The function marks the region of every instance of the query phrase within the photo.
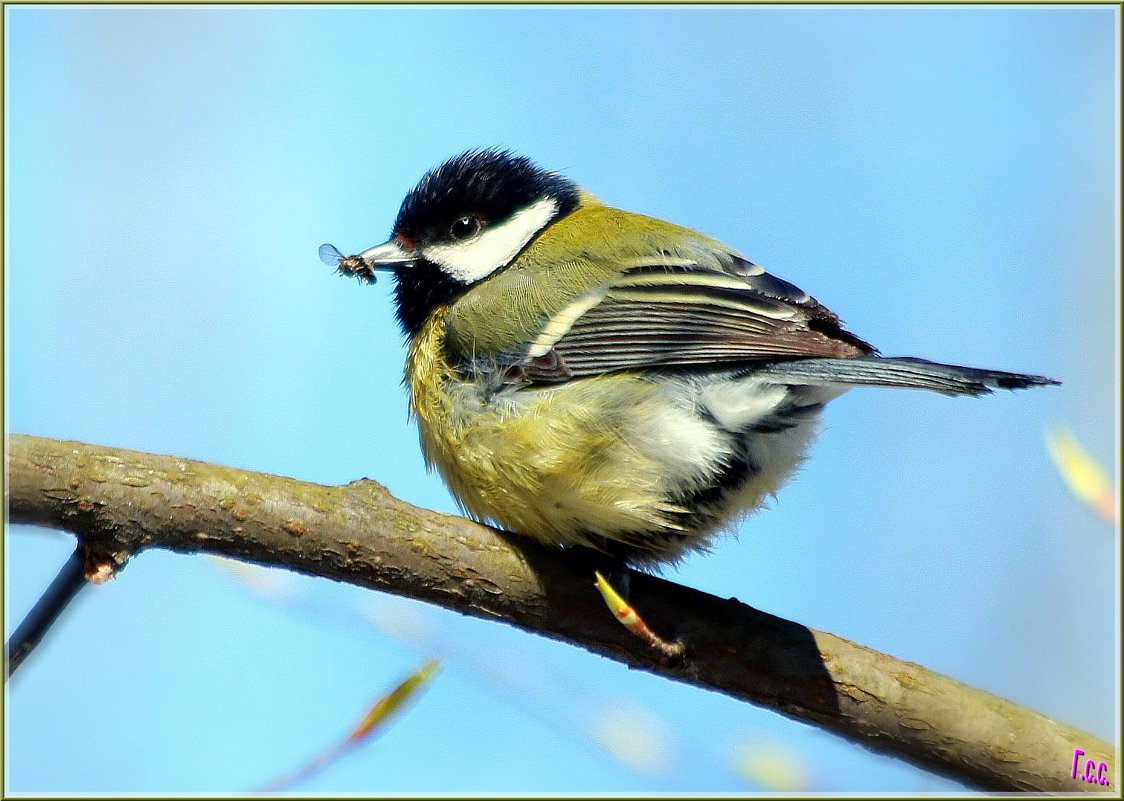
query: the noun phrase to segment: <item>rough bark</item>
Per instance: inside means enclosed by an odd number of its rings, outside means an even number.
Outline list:
[[[16,435],[8,439],[9,522],[42,525],[74,532],[85,550],[87,575],[122,564],[130,555],[149,547],[220,554],[415,598],[471,615],[504,622],[581,647],[638,668],[754,703],[834,732],[875,751],[896,756],[983,790],[1116,791],[1115,749],[1095,737],[919,666],[765,613],[732,599],[719,598],[641,573],[631,574],[629,596],[657,633],[683,641],[687,655],[677,664],[669,664],[614,621],[592,586],[594,557],[553,552],[465,519],[416,508],[391,496],[380,484],[364,479],[342,486],[326,486],[171,457]],[[1071,776],[1075,748],[1107,766],[1110,788],[1087,783]]]

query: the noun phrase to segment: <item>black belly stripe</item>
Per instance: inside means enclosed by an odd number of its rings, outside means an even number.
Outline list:
[[[790,402],[781,405],[768,417],[739,432],[727,432],[731,442],[733,453],[731,458],[706,486],[669,499],[674,503],[684,507],[689,511],[676,515],[677,522],[690,526],[708,524],[715,521],[714,510],[731,494],[739,491],[762,469],[750,456],[744,439],[747,434],[769,435],[784,432],[799,425],[824,408],[822,403],[800,405]],[[714,426],[721,428],[712,414],[706,408],[699,408],[700,413]]]
[[[744,487],[760,469],[750,458],[743,443],[743,436],[727,432],[733,447],[733,456],[707,485],[690,492],[672,495],[667,498],[670,503],[684,510],[677,512],[665,512],[668,526],[646,531],[616,532],[611,539],[600,535],[589,536],[597,548],[611,557],[626,562],[644,563],[656,558],[673,543],[678,544],[698,540],[697,530],[712,527],[721,522],[719,511],[727,495]]]
[[[707,484],[692,491],[671,496],[668,501],[686,510],[672,515],[675,523],[689,529],[710,527],[719,521],[718,511],[728,494],[740,490],[760,471],[760,467],[750,457],[742,435],[726,432],[730,442],[732,454],[729,460]]]
[[[823,404],[801,404],[785,402],[760,422],[741,430],[733,431],[722,426],[710,411],[700,403],[695,411],[718,431],[727,437],[731,455],[714,476],[703,486],[688,492],[674,493],[666,497],[670,504],[680,507],[683,511],[665,513],[669,526],[649,531],[616,532],[611,539],[596,535],[591,536],[592,542],[604,543],[597,548],[624,561],[648,559],[672,542],[677,543],[696,538],[692,531],[711,527],[721,522],[724,503],[730,495],[740,491],[763,469],[750,456],[746,442],[747,436],[776,434],[798,426],[823,408]]]

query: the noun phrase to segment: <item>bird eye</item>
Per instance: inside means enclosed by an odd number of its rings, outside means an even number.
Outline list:
[[[454,240],[464,240],[470,238],[480,231],[480,222],[476,217],[468,216],[464,216],[453,222],[450,228],[450,234]]]

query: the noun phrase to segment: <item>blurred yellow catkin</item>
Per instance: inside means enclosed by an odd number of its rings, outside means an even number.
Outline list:
[[[634,705],[623,705],[600,710],[589,724],[589,732],[595,742],[615,758],[633,770],[643,774],[656,775],[667,773],[672,769],[674,749],[670,727],[651,711]]]
[[[318,755],[301,768],[278,779],[260,789],[258,793],[274,793],[290,789],[295,785],[305,781],[336,762],[345,754],[383,728],[397,711],[408,701],[417,697],[420,691],[426,687],[439,668],[438,661],[430,659],[423,664],[392,690],[375,701],[361,720],[344,739]]]
[[[1106,472],[1081,446],[1068,429],[1062,428],[1045,433],[1047,449],[1056,468],[1072,494],[1089,506],[1101,517],[1114,524],[1118,518],[1117,494]]]
[[[813,785],[811,770],[806,761],[799,753],[769,738],[757,737],[740,743],[735,747],[731,762],[732,770],[744,781],[773,793],[793,793],[810,791]]]

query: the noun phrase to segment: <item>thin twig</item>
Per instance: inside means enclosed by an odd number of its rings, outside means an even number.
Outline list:
[[[79,544],[39,600],[13,633],[7,645],[7,665],[6,678],[10,678],[27,657],[35,648],[62,612],[87,583],[85,576],[85,557],[83,547]]]

